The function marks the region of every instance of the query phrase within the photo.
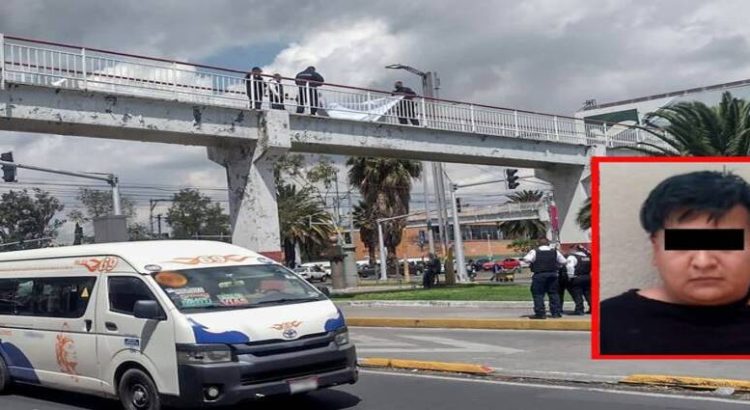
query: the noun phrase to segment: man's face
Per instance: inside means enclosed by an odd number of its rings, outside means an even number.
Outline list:
[[[679,222],[677,218],[685,212],[679,210],[672,213],[665,223],[665,229],[744,229],[744,237],[745,249],[740,251],[707,250],[664,250],[664,230],[659,231],[652,237],[653,255],[653,263],[660,273],[669,302],[694,305],[717,305],[730,303],[740,300],[747,294],[750,287],[750,250],[747,246],[749,242],[750,212],[744,207],[738,204],[718,219],[710,220],[708,212],[697,212]]]

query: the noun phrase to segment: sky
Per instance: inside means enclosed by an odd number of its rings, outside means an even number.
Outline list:
[[[5,0],[0,3],[0,32],[9,35],[246,70],[255,65],[290,76],[313,63],[329,82],[388,90],[397,78],[418,90],[418,77],[402,71],[384,69],[385,65],[399,63],[438,73],[441,80],[440,98],[572,116],[588,98],[605,102],[750,78],[750,25],[746,24],[750,2],[739,0],[700,1],[686,0],[597,0],[449,1],[431,0],[394,1],[324,0],[293,1],[165,0],[154,2],[127,0]],[[179,187],[200,187],[213,198],[226,202],[226,176],[222,167],[209,161],[203,148],[0,131],[0,152],[12,150],[18,162],[62,169],[116,173],[139,207],[139,220],[147,221],[148,199],[169,197]],[[78,205],[74,195],[78,185],[95,183],[20,170],[18,187],[38,186],[59,195],[69,212]],[[470,165],[449,165],[447,172],[456,183],[476,182],[479,178],[502,178],[502,168]],[[501,185],[488,185],[468,192],[464,203],[479,205],[503,202]],[[421,200],[422,184],[417,182],[413,196]],[[156,205],[155,213],[166,213],[166,202]],[[542,186],[525,183],[520,188],[538,188]],[[0,193],[9,188],[0,184]]]

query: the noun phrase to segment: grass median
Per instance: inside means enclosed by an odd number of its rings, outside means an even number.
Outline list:
[[[333,300],[439,300],[462,301],[531,301],[529,285],[514,284],[502,285],[490,285],[468,284],[466,285],[440,286],[430,289],[416,289],[375,292],[347,295],[334,295]]]

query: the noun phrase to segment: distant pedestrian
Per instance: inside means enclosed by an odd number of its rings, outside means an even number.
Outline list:
[[[282,78],[280,74],[275,73],[272,80],[268,84],[268,89],[269,99],[271,103],[271,108],[273,109],[284,110],[285,108],[284,103],[285,97],[283,84],[281,82]]]
[[[558,318],[562,317],[562,310],[558,293],[559,287],[558,268],[567,262],[563,255],[555,249],[549,246],[549,241],[545,238],[540,238],[538,247],[530,251],[523,259],[530,264],[532,273],[532,283],[530,288],[532,295],[534,307],[534,312],[533,319],[546,319],[546,314],[544,300],[546,294],[549,300],[549,308],[552,318]]]
[[[258,110],[261,109],[263,99],[263,95],[265,91],[266,85],[261,74],[262,74],[262,69],[256,66],[252,68],[250,73],[245,76],[246,80],[246,84],[247,94],[251,104],[251,108]]]
[[[423,288],[430,288],[434,286],[436,277],[439,273],[441,264],[440,261],[434,253],[430,253],[428,256],[428,260],[426,266],[423,276]]]
[[[416,104],[412,99],[417,95],[411,88],[403,86],[402,81],[396,81],[394,85],[394,90],[392,91],[392,95],[397,96],[404,96],[396,105],[396,113],[400,124],[406,124],[410,121],[412,125],[419,125],[416,112]]]
[[[489,281],[500,281],[501,272],[501,268],[500,264],[495,261],[492,265],[492,272],[493,274]]]
[[[304,113],[305,106],[309,104],[311,115],[315,115],[319,107],[319,98],[317,88],[324,82],[324,78],[316,70],[314,66],[310,66],[296,75],[295,82],[298,87],[297,108],[296,113]]]

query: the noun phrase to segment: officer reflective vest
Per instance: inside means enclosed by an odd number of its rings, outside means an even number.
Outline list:
[[[531,270],[535,273],[544,272],[557,272],[558,268],[557,257],[557,250],[553,249],[545,250],[538,248],[535,251],[536,256],[534,261],[531,266]]]
[[[575,276],[590,275],[591,269],[591,260],[590,256],[579,253],[575,253],[572,255],[576,258],[577,262],[575,266]]]

